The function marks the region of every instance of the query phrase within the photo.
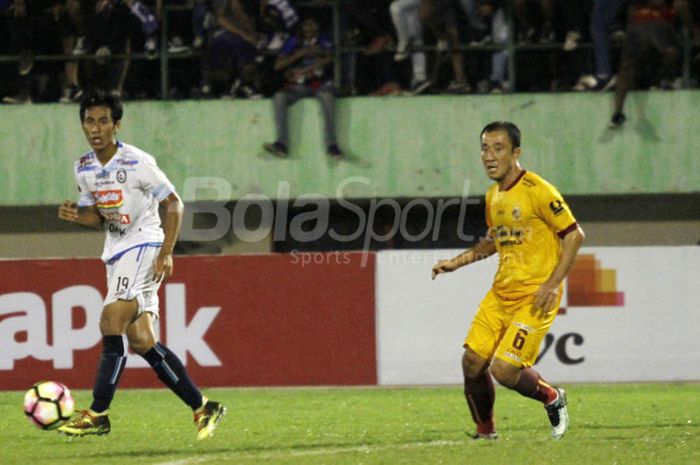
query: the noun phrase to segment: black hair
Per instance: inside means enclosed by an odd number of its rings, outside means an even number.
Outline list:
[[[89,92],[81,99],[80,108],[80,118],[81,122],[84,121],[86,110],[91,107],[100,106],[104,106],[110,108],[111,112],[112,121],[116,123],[116,122],[121,120],[123,115],[123,107],[119,98],[111,95],[100,92]]]
[[[480,139],[486,132],[493,132],[503,130],[507,132],[511,143],[513,148],[518,148],[521,144],[521,131],[514,123],[506,121],[495,121],[486,125],[482,130],[480,134]]]

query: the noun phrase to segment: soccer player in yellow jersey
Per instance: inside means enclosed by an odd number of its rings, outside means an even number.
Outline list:
[[[486,192],[486,219],[489,230],[487,236],[474,246],[452,259],[439,261],[432,269],[433,280],[439,274],[453,271],[499,252],[499,264],[492,287],[480,304],[464,342],[463,367],[465,396],[476,427],[475,439],[497,439],[493,416],[495,393],[491,375],[502,385],[543,403],[552,427],[552,436],[559,440],[567,431],[569,422],[565,390],[547,384],[532,367],[537,357],[540,344],[556,317],[563,290],[563,282],[585,236],[558,190],[539,176],[520,167],[520,130],[511,122],[499,121],[488,124],[481,132],[481,158],[487,174],[495,183]]]

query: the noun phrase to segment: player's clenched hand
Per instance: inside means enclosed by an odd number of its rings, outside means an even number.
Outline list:
[[[457,267],[453,261],[454,260],[440,260],[432,269],[432,279],[434,280],[438,274],[450,272],[454,271]]]
[[[559,289],[559,285],[554,285],[546,281],[538,290],[535,294],[535,310],[540,312],[545,316],[556,310],[555,308],[557,301]]]
[[[78,208],[76,203],[71,201],[66,200],[59,206],[58,211],[58,218],[65,221],[74,222],[78,221]]]
[[[167,280],[172,274],[173,270],[173,264],[172,255],[168,254],[159,254],[155,260],[153,266],[153,277],[154,281],[159,282],[163,282]]]

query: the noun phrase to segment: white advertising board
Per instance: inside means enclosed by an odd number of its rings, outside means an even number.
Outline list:
[[[551,382],[607,382],[700,380],[700,247],[591,247],[582,249],[566,283],[560,313],[542,347],[538,369]],[[440,250],[436,251],[381,251],[377,257],[376,294],[377,320],[378,380],[382,385],[421,384],[458,384],[462,382],[460,363],[463,339],[479,303],[490,287],[498,261],[494,257],[431,280],[431,268],[438,259],[452,257],[462,250]]]

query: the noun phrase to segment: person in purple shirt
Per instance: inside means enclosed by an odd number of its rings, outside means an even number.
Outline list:
[[[287,157],[289,153],[288,117],[287,108],[300,99],[313,96],[320,102],[324,124],[324,140],[327,154],[335,159],[343,158],[343,153],[337,145],[335,127],[335,89],[332,79],[331,66],[333,62],[333,45],[329,38],[321,33],[318,22],[312,18],[305,18],[301,24],[300,33],[290,36],[283,45],[274,65],[275,71],[284,73],[285,85],[275,93],[273,100],[277,136],[275,142],[263,144],[264,149],[278,157]]]

